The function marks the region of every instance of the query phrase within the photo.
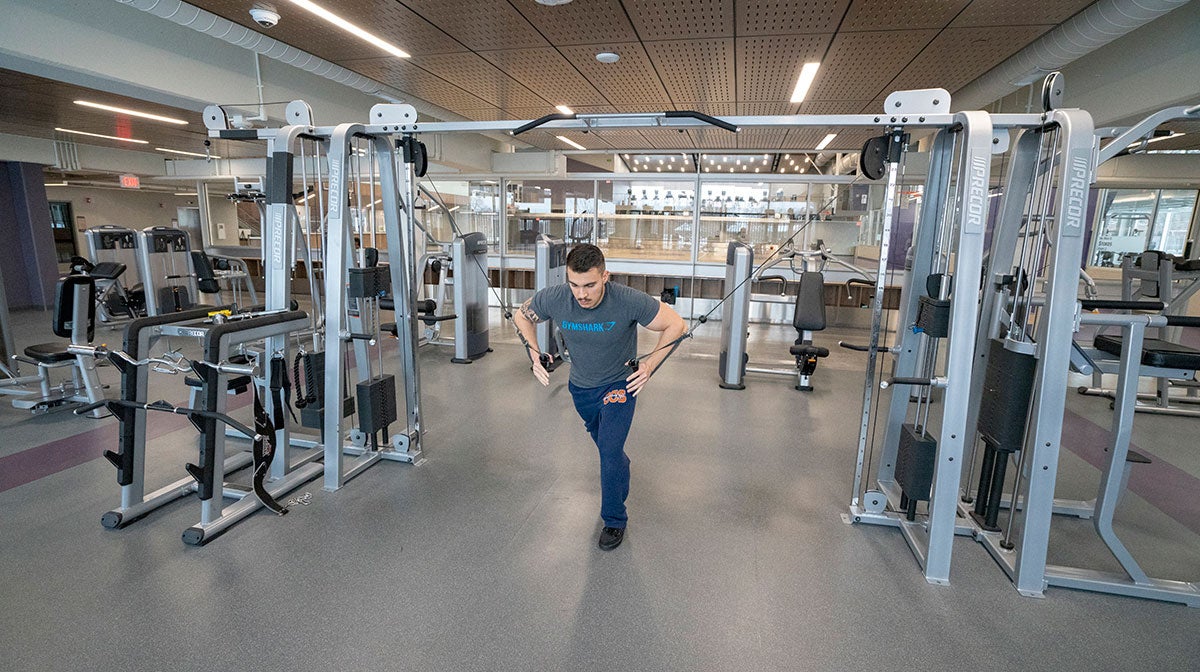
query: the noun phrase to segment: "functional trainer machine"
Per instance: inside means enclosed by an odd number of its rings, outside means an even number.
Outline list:
[[[566,257],[573,245],[541,234],[536,241],[534,258],[535,262],[535,292],[548,287],[564,284],[566,280]],[[548,370],[552,370],[559,365],[567,355],[559,329],[552,322],[544,321],[536,324],[537,343],[538,351],[549,356]]]

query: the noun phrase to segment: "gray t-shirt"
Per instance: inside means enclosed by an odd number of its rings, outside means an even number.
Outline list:
[[[558,323],[566,346],[571,356],[570,382],[578,387],[589,388],[604,386],[623,380],[632,372],[624,363],[637,355],[637,324],[645,326],[651,323],[658,313],[660,302],[651,296],[623,285],[607,282],[602,301],[592,309],[579,306],[567,284],[548,287],[535,294],[529,307],[544,321],[549,319]]]

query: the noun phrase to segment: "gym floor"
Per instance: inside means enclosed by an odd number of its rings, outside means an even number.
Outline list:
[[[784,378],[752,374],[745,392],[719,390],[714,360],[719,329],[701,327],[643,393],[627,450],[632,460],[629,534],[615,552],[597,550],[599,494],[596,453],[571,405],[564,370],[554,374],[549,389],[536,384],[510,327],[493,312],[495,352],[470,365],[452,365],[448,347],[421,348],[425,462],[419,466],[380,463],[332,494],[314,480],[291,495],[312,494],[283,518],[262,510],[202,548],[185,546],[179,534],[199,518],[195,498],[183,499],[118,532],[101,528],[99,516],[119,501],[113,468],[99,455],[115,445],[116,423],[59,413],[31,417],[0,399],[0,668],[7,670],[796,670],[895,669],[1195,670],[1200,658],[1200,610],[1142,600],[1051,588],[1044,599],[1022,598],[982,547],[965,537],[956,540],[951,586],[929,586],[897,530],[843,523],[852,483],[864,361],[861,354],[835,348],[816,373],[814,393],[797,393]],[[1194,439],[1200,420],[1139,414],[1132,442],[1155,463],[1138,469],[1117,517],[1118,530],[1152,576],[1200,581],[1200,457]],[[1086,499],[1094,496],[1110,417],[1107,400],[1070,394],[1058,496]],[[195,432],[182,417],[162,415],[151,420],[147,483],[153,488],[183,475],[181,463],[194,458]],[[1086,520],[1055,521],[1051,562],[1107,569],[1116,567]],[[750,345],[752,359],[787,365],[788,329],[755,325]],[[47,312],[14,314],[17,348],[51,339]],[[154,375],[151,397],[184,402],[182,380]],[[817,336],[822,345],[863,334],[832,329]],[[101,369],[104,382],[118,383],[112,367]],[[245,400],[230,403],[247,419]]]

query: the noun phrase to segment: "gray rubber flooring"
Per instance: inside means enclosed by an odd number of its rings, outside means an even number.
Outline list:
[[[0,458],[76,434],[96,445],[94,458],[0,493],[0,669],[7,670],[1027,670],[1194,670],[1200,667],[1200,609],[1052,588],[1042,600],[1021,597],[981,546],[966,538],[956,542],[951,586],[928,585],[898,531],[843,523],[851,489],[862,384],[862,355],[836,350],[818,373],[815,393],[800,394],[783,378],[753,376],[742,393],[718,389],[712,335],[687,343],[642,394],[628,447],[633,473],[627,541],[613,553],[597,550],[599,492],[596,454],[571,406],[564,370],[555,374],[549,389],[537,385],[509,331],[495,330],[495,352],[469,366],[452,365],[446,347],[421,349],[426,460],[421,466],[380,463],[332,494],[315,481],[295,491],[313,496],[283,518],[261,511],[201,549],[185,546],[178,535],[199,517],[195,499],[184,499],[121,531],[104,530],[98,517],[118,502],[113,469],[98,454],[114,436],[113,423],[57,414],[33,418],[6,405],[0,409]],[[1117,523],[1150,569],[1174,578],[1200,580],[1200,536],[1131,493]],[[149,446],[151,484],[178,478],[182,461],[194,458],[194,430],[167,424]],[[1112,564],[1084,521],[1057,522],[1052,561],[1107,568]],[[1134,441],[1194,456],[1196,419],[1139,417]],[[1094,467],[1064,451],[1062,495],[1090,497],[1099,476]],[[1107,424],[1107,401],[1072,397],[1071,406],[1089,422]],[[751,352],[786,348],[786,330],[756,327]],[[155,380],[157,395],[182,402],[179,381]]]

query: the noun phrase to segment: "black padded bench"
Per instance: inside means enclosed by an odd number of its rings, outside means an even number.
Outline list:
[[[1191,370],[1200,370],[1200,351],[1191,347],[1158,339],[1144,338],[1141,361],[1142,365],[1163,368]],[[1103,334],[1095,337],[1094,348],[1117,357],[1121,354],[1123,339],[1122,335],[1109,335]]]

